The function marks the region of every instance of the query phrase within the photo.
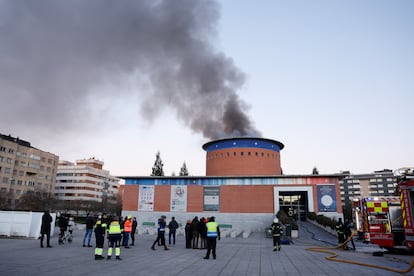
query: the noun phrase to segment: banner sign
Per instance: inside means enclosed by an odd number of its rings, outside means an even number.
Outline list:
[[[153,211],[154,205],[154,186],[152,185],[140,185],[139,190],[138,209],[140,211]]]
[[[218,186],[205,186],[204,189],[204,211],[220,211],[220,187]]]
[[[187,202],[187,186],[183,185],[171,185],[171,205],[170,210],[173,211],[181,211],[186,212]]]
[[[318,207],[318,211],[321,212],[336,212],[337,210],[336,189],[336,185],[334,184],[319,184],[315,187],[317,187]]]

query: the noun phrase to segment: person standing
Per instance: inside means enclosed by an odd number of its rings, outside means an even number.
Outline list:
[[[137,222],[136,217],[133,217],[132,223],[132,227],[131,236],[132,244],[130,245],[134,246],[135,244],[135,235],[137,227]]]
[[[192,221],[191,225],[192,239],[192,243],[193,249],[198,249],[198,244],[199,236],[198,227],[199,221],[197,216],[196,215]]]
[[[96,243],[95,252],[95,260],[99,260],[104,259],[103,254],[103,250],[105,233],[106,229],[104,228],[106,227],[105,225],[102,221],[102,217],[100,216],[99,215],[94,228],[94,230]]]
[[[115,252],[116,258],[117,260],[121,260],[120,255],[121,251],[120,246],[121,248],[121,242],[123,229],[121,227],[119,221],[119,219],[115,218],[110,222],[107,232],[108,232],[109,245],[108,250],[107,260],[111,259],[113,251],[113,248],[115,248]]]
[[[187,220],[185,228],[185,232],[186,246],[187,249],[191,249],[192,234],[191,229],[191,220]]]
[[[83,247],[86,247],[86,242],[87,240],[87,245],[88,247],[92,247],[90,243],[91,238],[94,226],[94,221],[93,217],[88,214],[87,213],[86,224],[86,232],[83,241]]]
[[[124,231],[123,238],[123,246],[126,248],[130,248],[128,244],[129,244],[129,238],[132,231],[132,223],[131,219],[132,219],[131,215],[128,215],[124,223],[124,228],[123,226]]]
[[[353,236],[352,232],[353,224],[351,221],[347,220],[345,220],[344,230],[345,238],[350,241],[352,245],[352,249],[355,250],[355,244],[353,240]],[[347,250],[348,248],[348,244],[347,242],[345,249]]]
[[[60,215],[58,221],[58,225],[60,229],[59,239],[58,242],[59,244],[63,244],[63,239],[68,226],[68,222],[67,218],[63,215]]]
[[[273,243],[274,248],[273,251],[280,251],[281,248],[280,241],[281,234],[283,233],[283,229],[281,224],[279,222],[278,218],[274,218],[273,222],[271,226],[272,231]]]
[[[218,225],[215,221],[215,217],[213,216],[211,217],[210,217],[207,224],[206,223],[207,231],[207,240],[206,238],[207,244],[207,251],[206,255],[203,259],[209,259],[210,253],[211,252],[214,260],[215,258],[216,260],[216,249],[217,237],[219,241],[220,239],[220,230]]]
[[[200,249],[206,249],[206,240],[207,230],[206,223],[209,221],[203,217],[202,217],[199,222],[198,226],[198,230],[200,239]]]
[[[175,246],[176,236],[176,230],[177,230],[179,226],[176,220],[175,221],[175,217],[172,217],[172,218],[168,225],[169,231],[169,245],[171,245],[171,236],[173,239],[173,243]]]
[[[165,239],[165,235],[166,221],[165,222],[166,217],[164,216],[163,216],[159,219],[158,220],[157,239],[156,239],[151,247],[152,250],[155,250],[155,243],[156,245],[159,241],[164,247],[164,250],[168,250],[170,249],[166,247]]]
[[[344,231],[344,225],[342,221],[342,218],[339,218],[337,223],[336,226],[336,230],[338,238],[338,245],[342,245],[343,244],[345,240]]]
[[[50,244],[50,240],[51,224],[53,220],[52,216],[50,215],[49,211],[45,211],[43,215],[42,216],[41,231],[40,246],[41,248],[45,247],[43,245],[44,235],[46,235],[46,237],[47,247],[49,248],[53,247]]]

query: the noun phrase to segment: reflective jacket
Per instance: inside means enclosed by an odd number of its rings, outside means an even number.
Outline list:
[[[130,219],[127,219],[124,224],[124,232],[128,232],[128,233],[132,232],[132,223]]]
[[[217,237],[218,235],[218,224],[215,222],[211,221],[206,224],[207,228],[207,237]]]
[[[112,235],[110,234],[121,234],[122,232],[122,230],[118,221],[112,221],[109,226],[108,233],[108,234]]]

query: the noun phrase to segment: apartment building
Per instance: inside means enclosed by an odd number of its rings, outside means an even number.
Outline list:
[[[392,170],[385,169],[380,171],[375,171],[374,173],[360,174],[350,174],[350,172],[343,172],[341,177],[339,181],[341,198],[343,203],[348,202],[354,197],[359,197],[374,196],[378,197],[387,196],[396,196],[397,179]]]
[[[75,200],[101,202],[105,199],[112,203],[116,203],[120,179],[110,175],[109,171],[103,169],[104,162],[98,160],[94,158],[78,160],[74,163],[67,161],[60,161],[57,169],[57,173],[55,189],[55,198],[68,201]]]
[[[7,195],[8,205],[11,210],[19,204],[19,198],[26,193],[35,192],[40,192],[49,194],[53,194],[56,180],[56,173],[59,157],[51,153],[32,147],[30,142],[19,139],[20,138],[0,134],[0,194]]]

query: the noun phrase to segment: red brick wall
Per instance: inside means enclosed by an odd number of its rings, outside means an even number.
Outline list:
[[[154,211],[164,211],[168,212],[170,211],[171,191],[171,187],[168,185],[155,185],[154,188]]]
[[[233,185],[229,186],[221,186],[220,191],[220,212],[251,213],[274,213],[273,189],[274,185],[244,185],[240,186]]]
[[[124,189],[123,190],[123,210],[127,210],[136,211],[138,210],[138,203],[139,189],[139,185],[123,185]]]
[[[203,187],[205,186],[197,185],[188,185],[187,188],[187,212],[202,212],[203,210]]]
[[[281,175],[280,153],[270,150],[251,148],[233,148],[231,149],[217,150],[207,153],[206,162],[206,176],[246,176],[269,175]]]

